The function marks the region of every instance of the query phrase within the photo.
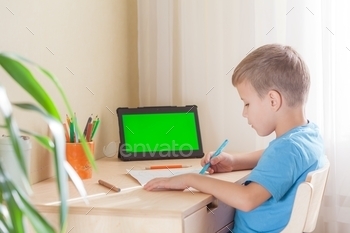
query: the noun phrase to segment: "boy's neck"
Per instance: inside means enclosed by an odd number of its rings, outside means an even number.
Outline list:
[[[283,111],[279,114],[277,122],[275,131],[276,135],[276,138],[280,136],[294,128],[307,124],[307,119],[304,112],[304,107],[298,107],[294,108],[288,108]]]

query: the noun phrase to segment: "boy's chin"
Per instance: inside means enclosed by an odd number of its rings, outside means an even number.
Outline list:
[[[262,132],[255,129],[256,132],[259,136],[264,137],[271,135],[272,132]]]

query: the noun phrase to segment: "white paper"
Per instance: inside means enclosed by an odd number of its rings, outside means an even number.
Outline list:
[[[199,173],[201,169],[187,168],[179,168],[175,169],[157,169],[143,170],[139,170],[127,169],[127,174],[129,174],[133,177],[143,186],[149,181],[155,178],[164,177],[169,177],[182,174],[191,173]]]

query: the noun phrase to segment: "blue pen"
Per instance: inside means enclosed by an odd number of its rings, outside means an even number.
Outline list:
[[[227,138],[222,144],[215,152],[210,158],[209,162],[205,164],[205,165],[199,173],[200,174],[204,174],[206,172],[210,165],[210,160],[215,157],[219,155],[227,144],[228,142]]]

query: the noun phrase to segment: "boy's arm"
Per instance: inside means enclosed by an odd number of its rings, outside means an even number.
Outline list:
[[[184,189],[192,187],[202,192],[210,194],[214,196],[225,203],[235,208],[239,209],[243,211],[248,211],[252,210],[260,205],[272,196],[263,186],[253,182],[246,186],[235,183],[220,180],[203,175],[191,173],[187,174],[166,178],[158,178],[154,179],[147,183],[144,187],[146,190],[163,189]]]

